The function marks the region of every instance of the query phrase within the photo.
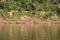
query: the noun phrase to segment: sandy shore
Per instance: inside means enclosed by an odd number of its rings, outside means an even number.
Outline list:
[[[0,21],[0,24],[60,24],[60,21],[54,21],[48,20],[44,21],[40,20],[26,20],[14,21],[9,21],[3,20],[5,21]]]
[[[60,21],[47,20],[45,20],[45,21],[40,19],[28,17],[29,16],[22,16],[20,20],[13,21],[5,20],[1,17],[0,18],[0,24],[60,24]]]

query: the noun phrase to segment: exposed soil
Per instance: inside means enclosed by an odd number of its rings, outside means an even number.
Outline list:
[[[60,24],[60,21],[56,21],[46,20],[44,21],[39,19],[33,18],[27,16],[23,16],[22,15],[21,20],[15,21],[10,21],[4,20],[4,19],[0,17],[0,24]]]

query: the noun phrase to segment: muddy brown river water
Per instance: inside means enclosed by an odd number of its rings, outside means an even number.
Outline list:
[[[37,24],[33,25],[28,25],[20,24],[22,25],[18,24],[1,24],[0,27],[0,40],[60,40],[60,25],[59,24],[55,24],[47,25],[49,24],[44,25],[46,24],[42,25],[44,24],[38,25],[39,24],[35,25]]]

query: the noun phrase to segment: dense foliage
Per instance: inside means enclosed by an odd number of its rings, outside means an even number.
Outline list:
[[[60,0],[0,0],[0,15],[1,13],[0,17],[1,15],[3,17],[4,15],[5,19],[13,20],[18,19],[23,15],[26,15],[31,17],[35,17],[36,15],[37,18],[48,19],[54,19],[54,20],[58,18],[59,20],[60,14]],[[13,12],[10,11],[13,11],[14,9],[14,12]],[[10,15],[11,13],[13,15]],[[10,13],[7,12],[12,12]]]

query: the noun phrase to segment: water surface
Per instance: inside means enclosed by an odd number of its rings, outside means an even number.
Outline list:
[[[60,25],[46,25],[48,24],[44,25],[21,25],[17,24],[19,25],[15,24],[11,24],[7,25],[5,24],[3,25],[4,24],[0,25],[0,40],[60,40]]]

